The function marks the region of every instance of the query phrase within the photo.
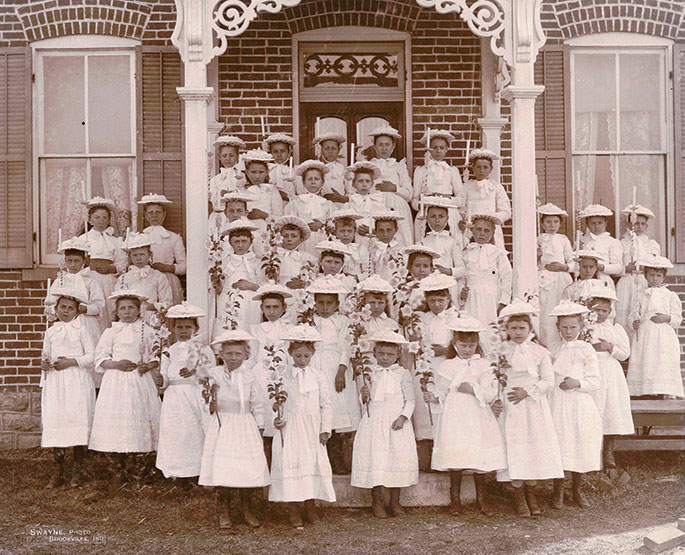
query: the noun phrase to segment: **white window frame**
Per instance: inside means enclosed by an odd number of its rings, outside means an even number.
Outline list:
[[[657,214],[658,229],[654,231],[667,256],[674,251],[674,239],[669,232],[675,220],[675,181],[673,91],[673,40],[632,33],[601,33],[574,38],[565,42],[570,48],[571,156],[572,165],[575,157],[586,156],[608,156],[616,164],[616,157],[624,155],[637,155],[660,156],[665,158],[664,176],[667,185],[662,192],[663,214]],[[616,63],[616,87],[617,115],[616,120],[617,150],[576,150],[575,145],[576,136],[575,117],[575,54],[613,54],[617,63],[619,54],[633,53],[638,54],[660,54],[662,78],[659,83],[662,106],[661,115],[661,148],[652,150],[622,150],[620,142],[620,103],[619,99],[620,75],[620,65]],[[618,235],[620,229],[619,185],[615,192],[615,228]],[[582,208],[576,206],[576,173],[573,169],[573,200],[574,208]]]
[[[86,193],[89,198],[91,194],[91,163],[92,159],[121,158],[130,158],[132,163],[130,190],[131,205],[134,206],[137,190],[136,127],[137,123],[136,88],[136,46],[140,45],[140,41],[110,36],[79,35],[32,42],[32,66],[34,70],[33,97],[33,145],[32,154],[34,207],[33,208],[34,229],[38,230],[34,256],[42,266],[57,266],[60,258],[57,254],[46,254],[45,249],[47,231],[43,223],[46,217],[46,200],[40,185],[40,160],[45,159],[85,159],[87,172]],[[44,119],[42,98],[43,82],[43,57],[55,54],[65,56],[127,55],[130,59],[130,116],[131,134],[130,139],[131,151],[124,153],[88,153],[88,132],[85,133],[86,153],[61,154],[43,152],[44,139],[43,124]],[[88,124],[88,105],[86,96],[85,120]],[[87,82],[88,77],[87,64],[85,64],[84,78]]]

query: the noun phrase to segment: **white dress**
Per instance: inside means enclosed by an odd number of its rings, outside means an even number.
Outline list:
[[[602,419],[592,395],[600,388],[601,383],[598,358],[594,349],[589,343],[577,339],[569,342],[564,341],[556,351],[553,367],[555,382],[550,398],[552,414],[561,450],[563,469],[567,471],[584,473],[599,470],[601,466],[602,430]],[[564,391],[559,386],[566,376],[580,381],[580,388]]]
[[[284,204],[278,190],[275,186],[268,183],[264,183],[258,186],[246,184],[243,191],[250,200],[247,204],[247,209],[248,213],[254,209],[258,209],[266,213],[272,222],[283,215]],[[266,231],[267,223],[265,219],[258,218],[250,221],[258,227],[258,231],[254,232],[255,243],[261,242],[262,244],[256,251],[263,252],[267,242]]]
[[[161,403],[157,390],[150,372],[140,375],[138,371],[125,372],[120,370],[102,368],[102,363],[107,360],[128,360],[135,363],[151,361],[152,357],[150,350],[154,337],[153,329],[146,325],[140,319],[133,323],[113,322],[112,327],[104,332],[96,348],[95,355],[95,366],[97,371],[105,372],[96,404],[89,448],[96,451],[115,452],[151,452],[157,449]]]
[[[598,273],[598,277],[606,276],[619,277],[623,272],[623,248],[620,241],[613,237],[606,231],[599,235],[594,235],[588,230],[582,238],[582,242],[583,248],[595,251],[602,256],[604,260],[600,262],[605,266],[603,272]]]
[[[259,430],[263,425],[264,416],[261,391],[253,371],[245,364],[233,371],[229,371],[223,366],[214,367],[209,372],[210,382],[218,385],[217,392],[217,412],[211,415],[207,412],[208,423],[206,427],[199,484],[207,486],[219,486],[233,488],[254,488],[266,486],[270,483],[268,467]]]
[[[351,485],[355,487],[366,488],[381,486],[402,488],[418,483],[418,459],[414,434],[410,421],[414,409],[415,401],[411,375],[408,370],[395,363],[387,369],[373,364],[370,379],[370,399],[368,407],[362,407],[362,419],[354,440]],[[408,419],[400,430],[392,430],[392,424],[401,414]]]
[[[464,200],[463,184],[458,168],[450,166],[445,160],[437,161],[430,158],[425,165],[416,167],[414,171],[411,205],[414,210],[418,212],[415,224],[415,240],[418,241],[423,237],[425,229],[425,219],[420,217],[421,204],[419,200],[423,197],[438,195],[451,198],[453,203],[459,206],[463,206]],[[450,230],[457,233],[461,236],[458,225],[461,218],[458,209],[450,208],[448,212],[448,219]]]
[[[290,215],[299,217],[309,224],[317,220],[323,224],[329,219],[335,209],[335,204],[319,195],[306,192],[298,196],[291,199],[284,209],[284,216]],[[317,256],[318,252],[314,247],[321,242],[327,240],[326,234],[323,229],[311,233],[310,237],[299,246],[298,250]]]
[[[549,315],[553,308],[557,306],[562,297],[564,291],[573,281],[570,273],[573,263],[573,251],[569,239],[564,235],[558,233],[554,234],[541,233],[538,238],[538,244],[543,252],[538,273],[539,281],[540,329],[540,340],[542,344],[547,346],[558,341],[558,332],[556,326],[556,318]],[[554,262],[569,265],[569,272],[553,272],[545,269],[546,265]]]
[[[323,318],[318,315],[314,315],[314,323],[316,328],[322,336],[322,340],[313,359],[325,378],[330,394],[332,413],[332,429],[337,432],[349,432],[357,430],[361,416],[361,411],[357,389],[349,359],[348,329],[349,319],[340,313],[335,313],[327,318]],[[345,389],[341,392],[337,392],[335,388],[335,379],[340,364],[347,366],[345,374]]]
[[[190,477],[199,475],[204,441],[204,417],[201,387],[198,382],[197,374],[183,379],[179,373],[182,368],[192,369],[193,362],[189,360],[191,341],[200,341],[196,339],[190,341],[180,341],[169,346],[168,355],[162,358],[161,373],[163,380],[164,394],[161,411],[159,439],[156,462],[156,466],[161,470],[165,477]],[[214,355],[209,347],[203,346],[202,350],[208,361],[215,361]]]
[[[243,191],[245,183],[244,168],[241,161],[231,168],[220,167],[220,172],[210,179],[209,184],[209,201],[212,205],[212,211],[209,216],[208,225],[208,231],[209,235],[215,235],[219,233],[222,227],[226,225],[228,221],[224,213],[225,205],[221,199],[224,194],[230,192]]]
[[[370,235],[374,233],[374,223],[373,216],[386,210],[383,193],[376,192],[363,195],[358,193],[349,194],[349,201],[344,206],[345,209],[352,211],[365,217],[357,221],[357,228],[362,225],[368,226]],[[355,241],[364,246],[368,245],[369,240],[368,236],[357,235]]]
[[[186,253],[181,236],[168,230],[162,226],[149,226],[142,231],[151,237],[154,241],[151,246],[152,256],[152,262],[173,265],[175,271],[164,273],[168,281],[172,292],[172,305],[180,304],[183,299],[183,294],[179,277],[186,274]]]
[[[351,185],[345,181],[345,166],[341,163],[337,161],[325,163],[329,170],[329,171],[324,177],[324,184],[321,193],[322,195],[337,192],[342,195],[346,196],[351,193]],[[339,203],[334,203],[338,206],[343,206]]]
[[[638,273],[625,273],[619,280],[616,286],[617,295],[620,301],[616,306],[616,322],[624,327],[632,346],[635,336],[635,331],[630,320],[630,315],[635,309],[648,285],[643,273],[643,269],[641,266]],[[623,252],[623,260],[624,270],[631,261],[640,263],[653,256],[661,255],[661,249],[658,243],[644,234],[636,236],[634,245],[628,232],[621,241]]]
[[[429,357],[431,369],[435,376],[437,370],[446,359],[444,356],[434,357],[431,345],[436,344],[446,347],[451,343],[452,333],[447,327],[448,320],[457,314],[451,307],[438,314],[431,312],[420,313],[423,341],[429,350]],[[416,366],[412,373],[416,403],[412,418],[416,440],[429,440],[434,439],[434,430],[438,415],[442,410],[441,405],[435,404],[430,405],[433,418],[433,425],[431,425],[430,415],[428,411],[428,405],[424,400],[420,382],[421,376],[416,373]]]
[[[554,385],[554,376],[549,352],[543,347],[527,340],[520,346],[508,340],[505,345],[506,357],[512,367],[507,370],[506,385],[502,393],[503,411],[499,418],[504,433],[507,461],[506,469],[497,473],[497,481],[524,480],[541,480],[564,477],[560,447],[547,396]],[[508,400],[507,394],[517,387],[524,388],[528,396],[516,404]]]
[[[303,369],[291,367],[283,373],[284,388],[289,394],[283,406],[283,413],[286,423],[282,430],[283,443],[280,438],[280,432],[275,433],[272,449],[271,483],[268,500],[278,502],[299,502],[311,499],[318,499],[333,503],[336,499],[332,483],[332,472],[326,448],[319,440],[319,433],[331,433],[331,406],[328,379],[312,364]]]
[[[682,321],[682,305],[677,294],[664,287],[647,288],[639,303],[637,313],[630,319],[641,321],[630,357],[627,379],[630,394],[634,396],[660,394],[674,395],[680,397],[684,396],[680,364],[680,346],[676,332]],[[669,322],[658,324],[651,321],[651,317],[657,313],[668,314],[671,318]]]
[[[511,217],[511,204],[506,192],[501,184],[489,179],[478,181],[474,179],[468,179],[464,185],[464,194],[467,217],[467,222],[472,215],[483,214],[492,214],[498,217],[505,224]],[[494,236],[495,245],[504,249],[504,241],[501,226],[497,226]],[[469,238],[471,233],[466,233]]]
[[[381,169],[381,177],[375,182],[373,190],[381,195],[386,209],[395,211],[404,218],[398,222],[398,230],[397,237],[403,247],[414,243],[413,227],[411,210],[408,204],[412,195],[412,187],[405,159],[398,161],[393,158],[383,159],[374,158],[370,161]],[[376,190],[376,185],[384,181],[388,181],[396,185],[396,192],[383,192]]]
[[[269,182],[277,187],[277,189],[286,193],[291,201],[299,193],[302,187],[294,173],[294,169],[285,164],[271,163],[269,171]]]
[[[468,469],[480,472],[489,472],[506,468],[506,455],[503,437],[497,420],[489,404],[497,397],[498,385],[488,360],[475,355],[467,360],[456,358],[443,362],[438,369],[433,390],[443,407],[435,428],[435,434],[431,467],[436,470]],[[474,395],[459,392],[458,388],[465,381],[473,387]]]
[[[623,328],[618,324],[612,324],[608,319],[603,323],[597,323],[593,331],[593,343],[601,339],[613,344],[612,352],[597,352],[600,371],[600,388],[594,396],[596,404],[602,418],[604,435],[632,435],[635,431],[632,416],[628,386],[622,368],[619,361],[625,361],[630,353],[629,340]]]
[[[346,273],[358,276],[360,281],[371,275],[372,262],[369,253],[368,243],[367,245],[362,242],[352,242],[345,245],[352,255],[346,257],[345,260],[342,271]]]
[[[503,249],[492,244],[481,245],[472,241],[464,250],[465,278],[469,291],[465,306],[465,311],[485,324],[496,321],[498,304],[510,304],[512,291],[512,268],[506,253]]]
[[[255,292],[251,290],[241,290],[232,286],[242,279],[257,285],[261,284],[261,261],[253,252],[249,251],[242,255],[224,253],[222,269],[224,277],[223,288],[217,302],[218,321],[222,326],[224,321],[229,315],[237,320],[238,330],[260,322],[260,305],[258,301],[253,300]],[[215,323],[215,331],[218,323]]]
[[[95,401],[95,389],[89,370],[93,363],[95,347],[91,337],[82,321],[82,317],[76,317],[70,322],[57,321],[46,331],[43,344],[42,357],[53,363],[60,357],[74,358],[78,364],[62,370],[53,369],[42,373],[41,380],[42,393],[41,397],[42,447],[68,447],[88,444],[92,424]]]
[[[141,306],[141,313],[146,322],[150,325],[155,325],[156,311],[158,307],[169,308],[172,304],[172,289],[167,278],[163,273],[156,270],[147,265],[142,268],[132,265],[128,271],[118,278],[114,291],[132,289],[145,296],[147,299]]]
[[[393,270],[391,260],[395,260],[395,264],[404,262],[404,257],[402,253],[403,246],[398,239],[396,235],[388,244],[375,239],[369,242],[369,247],[373,273],[378,275],[388,282],[392,282],[393,278]]]
[[[580,300],[589,298],[592,291],[599,288],[607,288],[613,291],[615,290],[613,280],[605,275],[599,278],[584,279],[578,279],[567,286],[562,293],[562,299],[570,300],[576,302]]]

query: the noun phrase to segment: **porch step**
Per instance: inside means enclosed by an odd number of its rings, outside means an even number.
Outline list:
[[[401,494],[401,505],[408,507],[431,506],[449,506],[449,493],[450,483],[448,473],[420,473],[418,484],[407,488],[403,488]],[[371,506],[371,490],[353,487],[350,484],[350,475],[333,475],[333,484],[337,500],[332,506],[351,508],[359,508]],[[462,482],[461,499],[464,504],[475,500],[475,488],[472,475],[465,475]]]

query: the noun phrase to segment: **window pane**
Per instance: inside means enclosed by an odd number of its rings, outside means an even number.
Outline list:
[[[615,193],[618,180],[614,169],[613,156],[604,155],[600,156],[573,156],[574,180],[574,193],[575,203],[574,210],[581,210],[589,204],[601,204],[615,212]],[[606,231],[613,233],[615,227],[611,221]]]
[[[663,202],[665,192],[664,156],[655,155],[618,156],[618,170],[620,183],[619,204],[621,210],[632,203],[634,187],[637,203],[647,207],[657,215],[656,219],[650,219],[647,234],[662,245],[664,238],[662,234],[664,209]],[[621,226],[621,236],[626,232],[626,223],[622,217]]]
[[[373,138],[368,135],[376,128],[382,126],[389,126],[390,122],[384,118],[376,117],[366,117],[357,122],[356,127],[356,144],[363,147],[363,153],[370,159],[374,158],[376,155],[375,149],[372,147],[373,143]]]
[[[88,91],[89,95],[88,109],[89,129],[89,148],[91,153],[132,153],[131,135],[130,56],[88,56],[89,81]]]
[[[81,182],[86,182],[86,159],[42,159],[40,165],[41,195],[41,209],[43,237],[43,255],[57,253],[58,230],[62,229],[63,240],[83,232],[83,224],[85,216],[85,212],[81,203],[82,199]]]
[[[660,84],[663,80],[661,73],[661,56],[657,54],[621,54],[619,58],[620,90],[620,116],[621,150],[653,150],[661,148],[661,133],[660,124],[662,109],[662,99],[660,93]]]
[[[616,100],[615,96],[616,80],[615,56],[602,54],[574,54],[574,76],[575,150],[586,151],[616,150]]]
[[[115,231],[115,235],[123,235],[126,228],[131,225],[131,211],[133,160],[129,158],[110,158],[106,159],[93,159],[91,165],[91,183],[93,196],[99,195],[113,200],[118,209],[114,215],[112,225]]]
[[[43,88],[44,94],[43,104],[44,110],[44,146],[43,151],[47,153],[62,154],[85,153],[85,127],[84,58],[80,56],[45,56],[43,60],[44,84]]]

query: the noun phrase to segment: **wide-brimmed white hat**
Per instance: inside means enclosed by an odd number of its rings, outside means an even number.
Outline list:
[[[331,220],[334,221],[342,219],[350,219],[355,221],[360,220],[364,218],[364,216],[358,213],[351,209],[347,208],[343,208],[335,211],[331,216]]]
[[[537,208],[537,213],[542,216],[568,216],[568,213],[564,210],[552,203],[548,203],[541,206]]]
[[[136,290],[132,289],[122,289],[113,292],[107,299],[115,301],[122,299],[129,298],[134,298],[142,302],[147,301],[148,297]]]
[[[673,268],[673,265],[669,259],[665,257],[661,256],[648,256],[640,259],[640,265],[643,267],[655,268],[664,269],[668,269]]]
[[[320,171],[324,175],[330,172],[330,168],[320,160],[311,160],[307,160],[298,165],[295,169],[294,173],[298,176],[302,177],[308,171],[312,169]]]
[[[160,194],[146,194],[137,201],[138,206],[139,205],[155,204],[164,205],[172,204],[174,203],[165,196],[166,195]]]
[[[431,248],[421,244],[415,244],[407,246],[403,250],[403,254],[407,256],[414,254],[424,254],[434,259],[440,258],[441,254],[437,251]]]
[[[441,138],[445,140],[448,144],[455,140],[455,137],[451,133],[446,130],[434,129],[430,129],[430,139],[437,138]],[[428,138],[428,129],[423,135],[420,140],[421,143],[425,144]]]
[[[348,293],[348,291],[344,284],[340,279],[333,276],[321,276],[312,281],[305,291],[310,294],[332,294],[339,295]]]
[[[381,328],[368,337],[368,340],[374,343],[391,343],[401,345],[409,344],[406,338],[400,334],[390,329],[385,328]]]
[[[240,150],[246,149],[246,144],[243,140],[236,136],[230,135],[218,136],[212,145],[216,148],[224,146],[233,146]]]
[[[256,301],[258,300],[261,301],[265,296],[270,295],[277,295],[283,297],[284,299],[292,297],[292,293],[288,289],[282,285],[275,283],[268,283],[259,287],[252,299]]]
[[[487,327],[479,320],[471,316],[467,312],[462,312],[446,321],[446,327],[452,331],[459,332],[478,333],[486,331]]]
[[[613,212],[608,208],[602,205],[597,204],[593,204],[587,206],[579,212],[579,218],[583,219],[595,216],[610,217],[613,215]]]
[[[405,218],[397,212],[390,210],[386,210],[374,214],[371,216],[374,221],[392,221],[399,222]]]
[[[580,315],[588,313],[589,309],[584,305],[567,300],[561,300],[560,302],[548,315],[556,317],[565,316]]]
[[[222,227],[220,231],[220,236],[225,236],[229,234],[233,231],[241,230],[245,230],[253,232],[259,229],[257,225],[256,225],[246,218],[241,218],[229,223]]]
[[[573,253],[573,259],[577,261],[583,258],[590,258],[595,260],[598,262],[603,262],[604,258],[599,252],[589,249],[582,249]]]
[[[200,308],[185,301],[181,303],[170,307],[166,314],[166,318],[171,319],[181,319],[185,318],[192,319],[206,316],[206,313]]]
[[[388,136],[392,138],[397,140],[401,139],[401,135],[398,130],[388,125],[380,126],[371,131],[369,134],[370,137]]]
[[[421,197],[421,202],[426,210],[430,207],[440,207],[448,209],[453,208],[460,208],[453,198],[434,195],[427,195]]]
[[[263,150],[268,151],[270,150],[270,146],[274,143],[280,142],[292,146],[296,144],[296,140],[291,136],[284,133],[276,133],[270,135],[262,141],[262,146]]]
[[[521,315],[526,315],[531,316],[539,313],[539,309],[528,303],[520,299],[515,299],[514,301],[502,309],[499,315],[499,319],[504,319],[512,316]]]
[[[306,324],[297,325],[288,327],[280,337],[281,341],[296,342],[319,342],[323,340],[316,327]]]
[[[319,242],[314,248],[322,254],[325,252],[332,252],[337,253],[343,255],[350,256],[351,252],[347,246],[341,242],[337,240],[328,240]]]
[[[491,150],[482,148],[480,149],[475,149],[470,151],[468,158],[468,163],[471,164],[473,160],[478,159],[489,159],[492,163],[500,158],[496,153]]]
[[[221,202],[225,204],[229,202],[243,202],[247,204],[253,200],[250,196],[243,192],[239,191],[231,191],[222,194],[220,198]]]
[[[284,226],[289,225],[293,225],[300,229],[302,233],[303,237],[303,242],[307,240],[311,236],[311,231],[307,223],[302,219],[296,216],[282,216],[275,221],[273,225],[274,229],[279,232]]]
[[[471,219],[472,223],[479,219],[484,220],[490,221],[496,226],[502,226],[502,220],[494,214],[490,213],[477,213],[471,215]]]
[[[90,252],[90,246],[87,238],[76,236],[61,242],[58,248],[58,253],[63,253],[67,250],[76,250],[81,251],[87,254]]]
[[[395,290],[390,283],[378,275],[374,274],[360,282],[357,286],[360,291],[367,292],[387,293],[391,293]]]
[[[331,140],[335,141],[339,144],[342,144],[346,142],[346,137],[340,134],[333,132],[328,132],[316,136],[313,141],[313,144],[316,145],[321,143],[327,140]]]
[[[246,167],[250,162],[260,162],[268,165],[269,163],[273,162],[273,156],[269,153],[262,149],[254,149],[248,151],[242,155],[242,159]]]
[[[610,300],[616,302],[620,302],[615,292],[612,288],[604,286],[598,286],[590,289],[588,293],[588,297],[593,298],[597,298]]]
[[[88,200],[80,202],[89,208],[100,207],[104,207],[108,209],[113,210],[117,208],[113,200],[99,196],[95,196]]]
[[[139,248],[146,247],[150,247],[154,242],[150,235],[145,233],[130,232],[125,239],[121,248],[124,252],[129,252],[134,249]]]
[[[75,301],[80,304],[87,304],[88,300],[82,293],[72,288],[64,287],[52,287],[48,292],[50,297],[58,299],[63,297],[71,299]]]
[[[235,330],[223,329],[214,339],[211,343],[212,347],[218,345],[228,342],[247,342],[251,341],[255,339],[252,335],[242,330],[237,329]]]
[[[456,285],[457,281],[452,277],[439,272],[435,272],[421,280],[420,283],[419,289],[424,292],[437,291],[448,289]]]
[[[354,176],[358,173],[363,170],[372,172],[372,177],[374,181],[380,178],[381,174],[381,169],[375,164],[371,162],[367,161],[359,161],[347,167],[345,176],[348,180],[352,180]]]
[[[654,218],[655,216],[654,212],[648,208],[638,204],[631,204],[622,210],[622,214],[626,215],[630,215],[634,214],[639,216],[643,216],[649,218]]]

